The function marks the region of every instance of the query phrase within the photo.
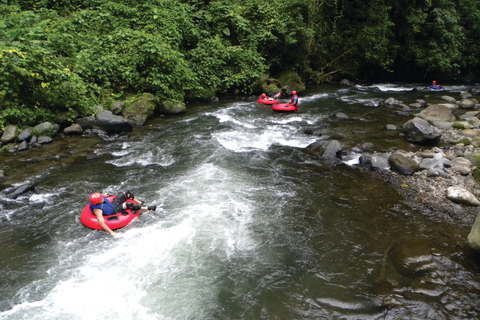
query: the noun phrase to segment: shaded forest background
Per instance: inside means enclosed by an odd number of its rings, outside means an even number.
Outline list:
[[[72,116],[92,114],[94,105],[105,105],[133,94],[150,91],[163,101],[199,100],[235,92],[246,95],[255,93],[255,86],[261,77],[276,77],[285,72],[295,72],[307,83],[319,84],[345,78],[356,81],[430,82],[433,78],[440,82],[470,82],[478,80],[480,64],[480,6],[477,0],[188,0],[15,0],[0,0],[0,128],[9,123],[26,125],[54,118],[57,111],[68,111]]]

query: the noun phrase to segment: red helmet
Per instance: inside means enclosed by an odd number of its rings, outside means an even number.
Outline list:
[[[261,97],[264,98],[266,97],[266,94],[264,93],[262,93]]]
[[[92,204],[92,205],[96,205],[100,203],[103,199],[103,197],[101,193],[97,192],[91,194],[89,199]]]
[[[298,93],[295,91],[296,90],[292,91],[292,95],[296,95]]]

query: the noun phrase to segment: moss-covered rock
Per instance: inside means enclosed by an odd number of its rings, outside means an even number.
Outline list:
[[[142,93],[134,102],[126,103],[123,112],[123,117],[127,119],[135,125],[141,126],[145,124],[146,120],[152,116],[153,116],[158,104],[158,101],[153,94],[149,93]]]
[[[279,78],[279,81],[283,90],[287,93],[291,93],[292,90],[296,90],[298,92],[304,91],[306,87],[299,75],[295,72],[286,72],[282,74],[281,74]]]

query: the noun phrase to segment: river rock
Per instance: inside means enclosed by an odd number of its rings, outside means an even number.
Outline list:
[[[49,136],[41,136],[39,137],[38,138],[38,144],[47,144],[52,142],[54,140]]]
[[[19,134],[19,130],[18,129],[15,125],[11,124],[10,124],[6,126],[4,131],[0,139],[0,142],[4,143],[2,144],[7,144],[15,141],[15,140]]]
[[[390,124],[388,124],[385,126],[386,130],[391,131],[396,131],[398,129],[396,125]]]
[[[29,147],[29,145],[27,141],[22,141],[17,147],[17,151],[23,151],[28,149]]]
[[[465,176],[471,173],[472,164],[471,161],[466,158],[462,157],[457,157],[450,161],[450,165],[452,169],[453,170]]]
[[[345,113],[341,112],[336,112],[334,115],[334,117],[338,119],[345,120],[350,119]]]
[[[317,141],[308,146],[306,149],[308,152],[316,154],[320,156],[326,160],[336,160],[341,159],[340,154],[343,149],[343,145],[339,141],[335,140],[320,140],[322,141]]]
[[[419,170],[419,166],[418,165],[415,161],[401,154],[392,154],[388,159],[388,162],[390,166],[391,170],[392,170],[403,175],[411,175],[415,172]]]
[[[41,135],[46,136],[46,135],[51,136],[54,130],[54,126],[49,122],[43,122],[43,123],[36,125],[33,129],[36,135],[41,136]]]
[[[19,196],[26,193],[27,192],[34,190],[34,188],[33,184],[26,184],[19,187],[12,192],[8,194],[7,195],[8,198],[15,199]]]
[[[122,112],[125,106],[125,102],[121,101],[116,101],[111,104],[111,110],[114,115],[120,115]]]
[[[111,111],[102,111],[96,115],[96,125],[109,134],[113,133],[130,132],[133,128],[132,123],[128,120],[120,116],[113,115]]]
[[[394,99],[395,98],[391,97],[387,99],[384,102],[384,104],[389,105],[402,105],[403,103],[402,101]]]
[[[27,128],[24,130],[18,135],[17,140],[20,142],[26,141],[30,139],[32,136],[32,130],[31,128]]]
[[[81,126],[77,123],[72,125],[68,127],[67,127],[63,130],[64,134],[69,135],[77,135],[82,134],[83,130]]]
[[[447,199],[448,199],[455,203],[462,204],[469,206],[476,206],[474,207],[480,206],[480,202],[472,193],[465,189],[461,187],[457,186],[453,186],[448,188],[447,189]]]
[[[439,142],[442,135],[442,132],[427,121],[419,117],[415,117],[415,118],[408,121],[403,125],[404,136],[405,140],[415,143],[422,144],[436,144]]]
[[[455,121],[455,117],[453,114],[453,110],[448,108],[443,105],[437,104],[433,105],[431,105],[426,108],[419,113],[418,116],[419,117],[426,120],[430,122],[443,121],[451,122]]]
[[[460,101],[459,106],[462,109],[474,109],[475,105],[476,104],[472,101],[468,99],[464,99]]]
[[[164,103],[160,105],[158,109],[160,113],[165,114],[176,114],[185,113],[187,109],[186,108],[185,104],[183,102],[175,103],[168,102],[164,102]]]
[[[147,119],[153,115],[158,103],[154,95],[150,93],[144,93],[138,97],[137,100],[132,103],[126,104],[123,110],[123,116],[135,125],[140,126],[144,125]]]
[[[82,128],[83,130],[92,129],[95,124],[96,119],[95,116],[89,116],[87,117],[79,118],[75,120],[75,123],[79,124]]]
[[[480,213],[478,213],[475,220],[470,232],[469,233],[467,237],[467,240],[468,244],[473,250],[480,251]]]
[[[446,101],[452,103],[456,103],[456,99],[452,97],[448,96],[442,96],[441,98]]]
[[[371,158],[371,167],[375,169],[382,170],[389,170],[390,168],[389,161],[388,163],[388,158],[379,154],[373,154]]]

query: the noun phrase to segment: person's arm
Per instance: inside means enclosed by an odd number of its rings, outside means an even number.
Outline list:
[[[117,235],[116,232],[115,232],[109,228],[105,222],[101,209],[95,209],[97,208],[93,209],[93,212],[97,218],[98,221],[103,230],[107,231],[110,235],[114,237]]]

